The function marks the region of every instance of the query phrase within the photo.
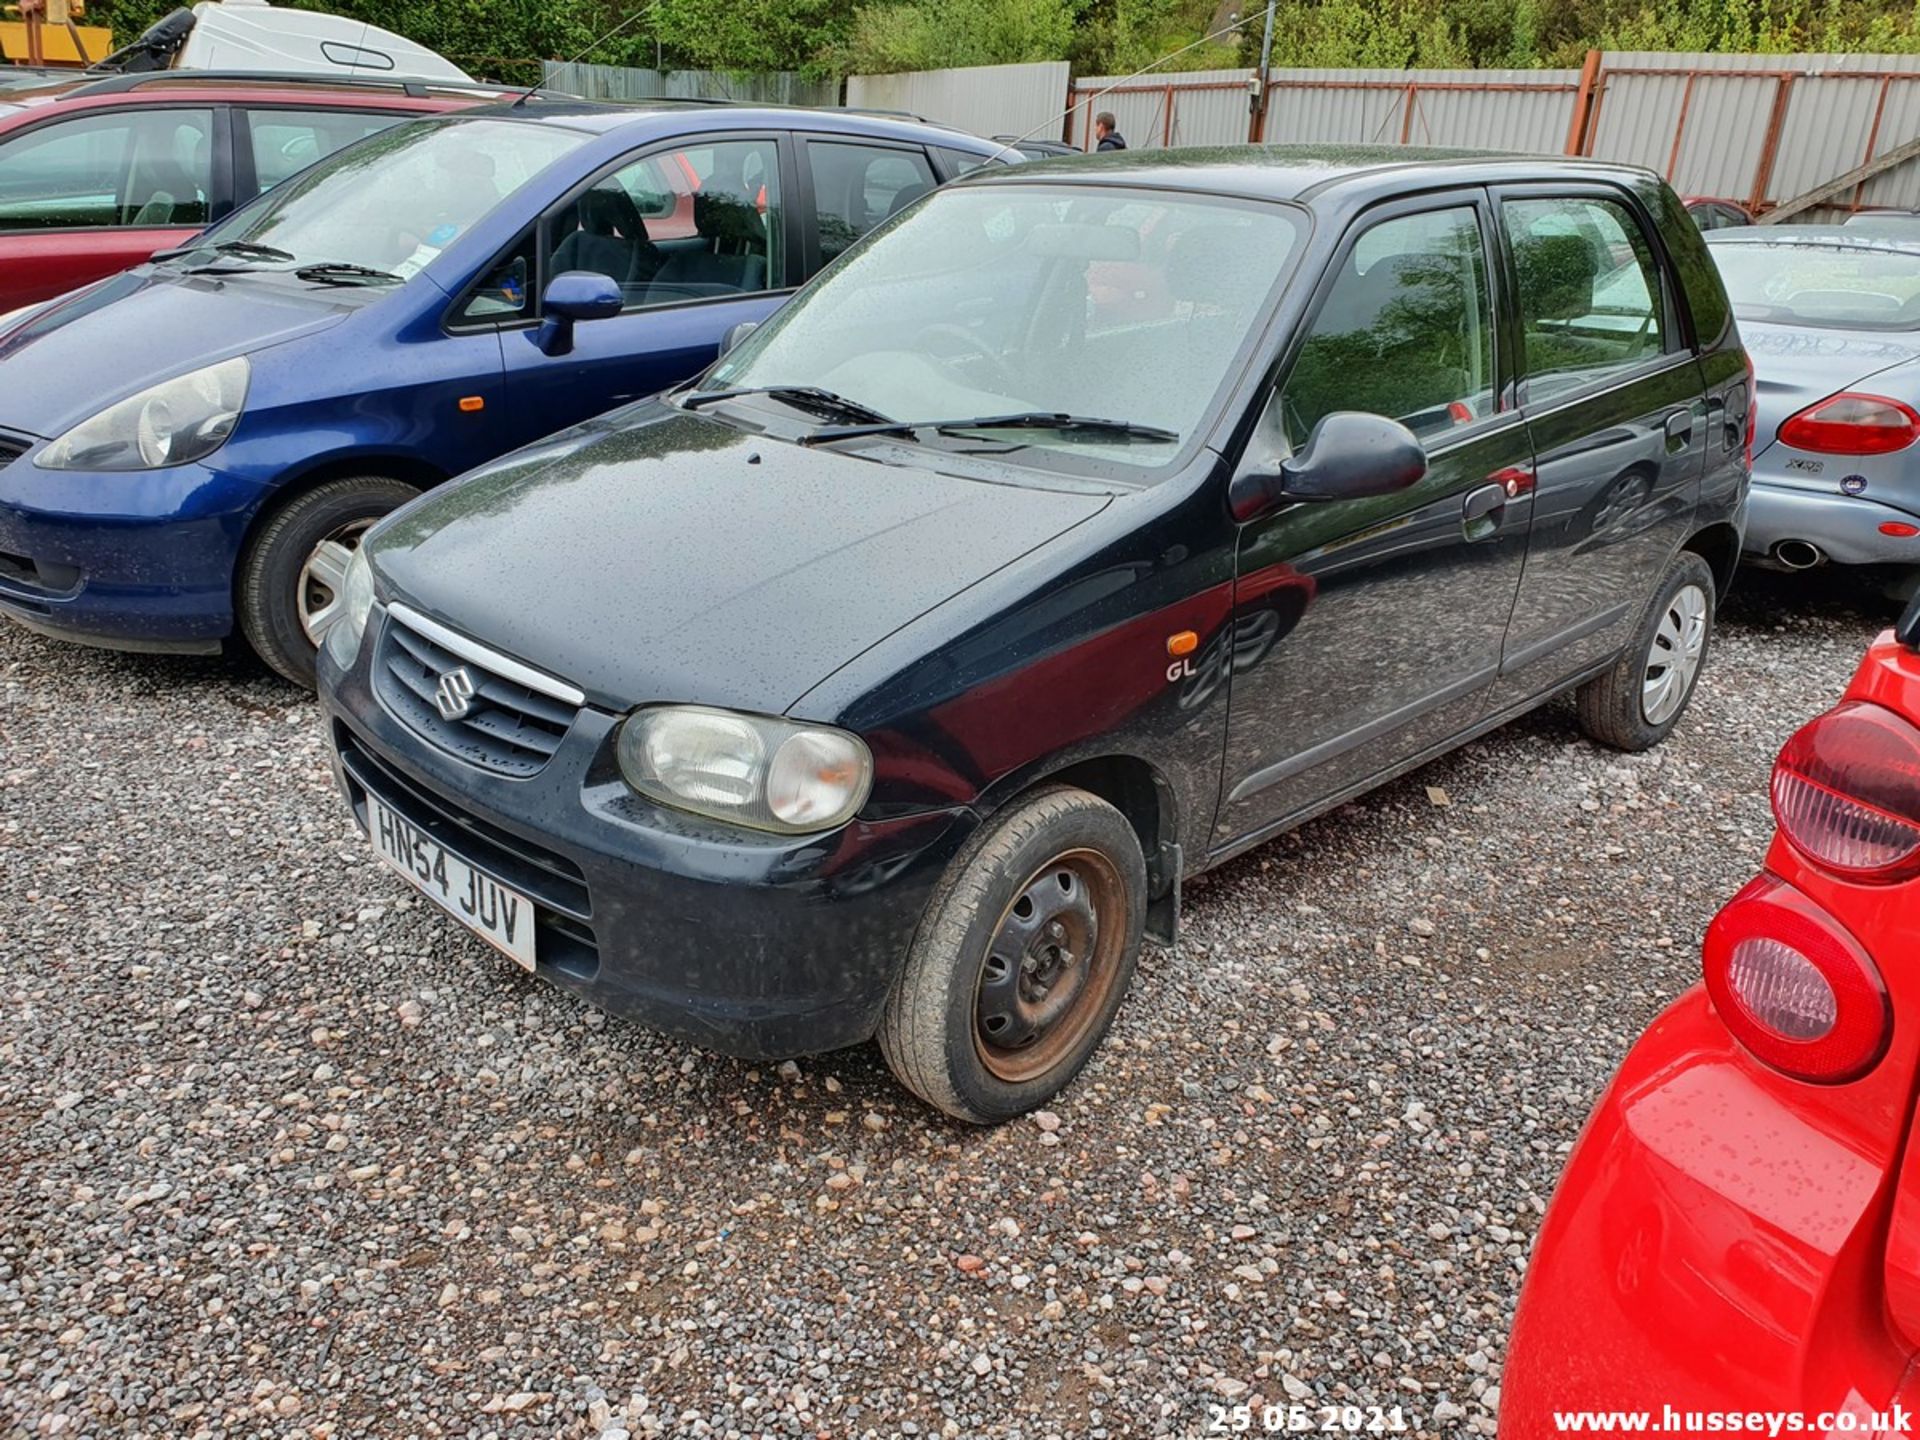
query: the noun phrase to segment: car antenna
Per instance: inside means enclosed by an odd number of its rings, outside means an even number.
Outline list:
[[[570,65],[577,62],[609,40],[628,29],[655,9],[659,0],[651,0],[615,26],[597,37],[577,53],[557,63],[561,65]],[[514,101],[512,108],[519,108],[540,91],[542,82],[531,86]]]
[[[983,163],[992,164],[1007,152],[1051,125],[1055,125],[1069,117],[1084,104],[1090,108],[1092,104],[1127,83],[1164,65],[1189,51],[1226,36],[1249,25],[1256,19],[1264,19],[1264,12],[1256,9],[1244,17],[1154,60],[1147,65],[1114,81],[1103,89],[1084,99],[1077,99],[1067,110],[1036,125],[1024,133],[1005,142]]]

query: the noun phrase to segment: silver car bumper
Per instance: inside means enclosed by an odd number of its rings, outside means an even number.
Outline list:
[[[1889,536],[1880,531],[1882,523],[1920,525],[1920,517],[1867,497],[1853,497],[1770,484],[1756,477],[1751,487],[1744,550],[1751,557],[1769,556],[1782,541],[1802,541],[1817,547],[1829,560],[1844,564],[1904,563],[1920,565],[1920,536]]]

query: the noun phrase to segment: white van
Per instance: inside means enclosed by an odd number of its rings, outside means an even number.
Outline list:
[[[273,6],[265,0],[204,0],[188,9],[176,9],[107,62],[107,67],[135,71],[177,69],[305,75],[344,75],[416,79],[447,83],[473,83],[470,75],[430,49],[372,24],[341,16]]]

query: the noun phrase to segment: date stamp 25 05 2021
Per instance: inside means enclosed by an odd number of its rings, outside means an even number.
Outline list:
[[[1410,1433],[1415,1425],[1400,1406],[1268,1404],[1232,1404],[1217,1402],[1206,1403],[1204,1421],[1192,1432],[1196,1440],[1222,1436],[1271,1434],[1379,1436]]]

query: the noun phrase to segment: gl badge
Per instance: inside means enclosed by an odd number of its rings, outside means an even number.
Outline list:
[[[463,665],[440,676],[434,695],[435,707],[442,718],[448,721],[456,721],[465,717],[471,710],[476,688],[470,672]]]

